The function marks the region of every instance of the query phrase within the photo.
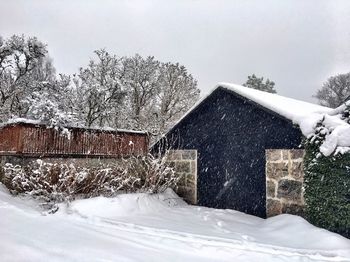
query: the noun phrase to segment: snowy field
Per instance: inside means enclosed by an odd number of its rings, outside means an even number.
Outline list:
[[[0,261],[239,261],[350,261],[350,241],[340,236],[312,226],[298,216],[282,215],[266,220],[247,215],[236,211],[211,209],[187,205],[170,190],[162,194],[157,195],[137,194],[123,195],[113,198],[97,198],[75,201],[69,206],[62,205],[57,213],[53,215],[43,213],[34,201],[10,196],[6,189],[0,184],[0,238],[1,244]]]

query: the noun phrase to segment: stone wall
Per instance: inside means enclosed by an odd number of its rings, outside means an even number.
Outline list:
[[[40,159],[48,163],[55,163],[68,164],[66,165],[72,164],[76,166],[86,167],[88,168],[111,164],[115,163],[123,160],[120,158],[99,158],[95,157],[89,158],[85,157],[77,158],[73,158],[69,157],[65,158],[55,157],[48,157],[42,158],[32,157],[10,156],[0,156],[0,165],[2,166],[6,163],[10,163],[14,165],[16,165],[25,166],[38,159]]]
[[[18,165],[22,167],[30,166],[34,162],[39,159],[47,163],[55,164],[56,163],[70,165],[72,164],[76,167],[95,168],[109,166],[107,165],[119,163],[123,164],[121,158],[95,158],[97,157],[89,158],[85,157],[77,158],[72,158],[68,157],[64,158],[56,157],[46,157],[42,158],[22,156],[8,156],[2,155],[0,158],[0,167],[4,166],[7,162],[13,165]],[[1,167],[0,169],[0,182],[3,178],[3,171]]]
[[[304,212],[303,181],[304,176],[303,167],[303,162],[304,150],[298,149],[285,150],[277,149],[266,150],[266,213],[267,217],[274,216],[283,213],[293,214],[303,216]]]
[[[169,166],[173,167],[177,176],[180,176],[180,179],[174,191],[188,203],[191,204],[197,204],[197,150],[170,150],[168,153],[168,160]]]

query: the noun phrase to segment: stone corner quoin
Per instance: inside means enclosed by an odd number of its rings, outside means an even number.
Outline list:
[[[170,150],[168,153],[168,159],[167,164],[173,168],[176,176],[180,177],[177,186],[173,190],[189,204],[197,204],[197,150]]]
[[[303,181],[304,177],[303,164],[303,158],[305,153],[303,149],[268,149],[266,152],[266,211],[267,217],[269,217],[284,213],[299,215],[303,216],[305,205],[303,191]]]

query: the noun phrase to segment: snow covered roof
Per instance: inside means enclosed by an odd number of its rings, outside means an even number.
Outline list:
[[[350,125],[345,121],[341,119],[341,114],[350,103],[350,101],[347,102],[335,109],[333,109],[281,96],[237,85],[226,83],[219,83],[216,88],[221,87],[234,92],[255,102],[266,108],[271,110],[286,118],[291,120],[298,125],[305,137],[309,137],[314,134],[318,122],[322,122],[327,132],[325,140],[320,146],[320,151],[324,156],[329,156],[333,153],[345,153],[350,151]]]
[[[93,127],[75,126],[69,126],[67,125],[63,127],[68,129],[73,128],[89,130],[104,131],[119,132],[126,133],[143,134],[147,134],[147,131],[142,131],[123,129],[116,129],[109,127],[100,127],[102,128],[97,127]],[[20,124],[43,125],[47,126],[47,124],[38,120],[29,119],[23,118],[13,118],[4,123],[1,124],[0,127],[1,128],[11,125]]]
[[[215,91],[219,88],[223,88],[231,92],[235,93],[252,101],[280,115],[285,118],[297,123],[299,119],[312,113],[327,113],[332,111],[333,109],[326,107],[302,101],[266,92],[261,91],[235,84],[220,82],[206,95],[203,97],[193,106],[172,126],[168,132],[171,130],[188,115],[195,109]]]
[[[350,152],[350,125],[341,119],[341,113],[345,108],[345,107],[350,105],[350,101],[334,109],[306,102],[250,88],[234,84],[221,82],[214,89],[201,99],[169,130],[174,128],[177,124],[195,109],[217,89],[222,88],[234,93],[247,99],[265,108],[274,112],[298,125],[305,137],[309,137],[315,133],[315,129],[318,123],[324,119],[323,123],[329,131],[324,142],[320,147],[320,151],[326,156],[330,156],[333,152],[338,153]]]
[[[278,114],[282,116],[295,122],[298,118],[313,113],[329,113],[332,109],[330,108],[294,99],[275,94],[270,93],[234,84],[226,83],[219,83],[214,90],[219,87],[223,88],[238,94]]]

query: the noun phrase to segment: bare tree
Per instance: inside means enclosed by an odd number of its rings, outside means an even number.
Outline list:
[[[84,125],[91,126],[139,129],[146,130],[156,135],[161,134],[190,108],[199,97],[199,91],[196,80],[187,71],[185,67],[177,63],[161,63],[151,56],[145,58],[137,54],[135,56],[118,58],[104,50],[95,51],[98,59],[90,61],[88,67],[80,69],[80,73],[72,78],[75,85],[75,90],[73,108],[76,104],[75,111],[79,118],[83,120]]]
[[[5,41],[0,36],[0,109],[1,119],[3,120],[12,115],[23,116],[28,109],[23,107],[23,97],[31,93],[32,89],[37,87],[40,80],[36,78],[44,65],[50,63],[44,60],[47,53],[46,46],[34,37],[25,38],[23,35],[21,36],[14,35]]]
[[[147,129],[149,122],[149,109],[153,104],[155,98],[161,87],[159,82],[160,74],[159,65],[160,63],[151,56],[144,58],[137,54],[131,58],[125,57],[123,59],[123,63],[125,74],[123,80],[123,84],[128,94],[128,98],[131,111],[129,117],[132,122],[131,125],[135,128],[140,129]]]
[[[79,106],[78,113],[85,123],[85,125],[90,127],[94,125],[99,126],[111,125],[110,121],[114,116],[119,114],[118,109],[122,104],[125,93],[122,89],[121,80],[123,73],[121,67],[120,59],[113,55],[110,55],[105,49],[94,51],[97,56],[97,61],[91,60],[87,68],[80,68],[79,75],[74,78],[74,82],[76,87],[76,95],[77,103]]]
[[[158,119],[159,123],[158,132],[161,133],[163,132],[178,119],[198,100],[200,92],[197,86],[197,81],[188,73],[186,68],[178,63],[175,64],[171,63],[163,63],[161,66],[161,73],[160,92],[157,94],[159,103]]]
[[[40,120],[51,125],[67,125],[141,129],[147,130],[156,135],[163,133],[192,106],[199,97],[197,82],[184,66],[177,63],[161,63],[152,56],[144,57],[137,54],[131,57],[119,57],[110,54],[104,49],[94,51],[97,59],[91,59],[86,68],[80,68],[79,73],[72,77],[61,74],[57,76],[52,61],[49,57],[46,46],[34,37],[18,36],[14,35],[5,41],[0,36],[0,121],[5,121],[12,117],[27,117]]]
[[[343,103],[348,99],[350,99],[350,72],[345,74],[341,74],[331,77],[323,84],[322,88],[318,90],[315,96],[318,100],[321,105],[326,106],[333,108],[337,107]]]
[[[27,37],[14,35],[5,41],[0,38],[0,115],[1,121],[5,121],[10,118],[15,117],[25,117],[42,121],[53,125],[66,124],[77,121],[77,119],[73,119],[74,111],[71,107],[70,96],[66,95],[70,92],[70,77],[64,75],[56,76],[56,72],[51,59],[48,56],[46,46],[34,37]]]

